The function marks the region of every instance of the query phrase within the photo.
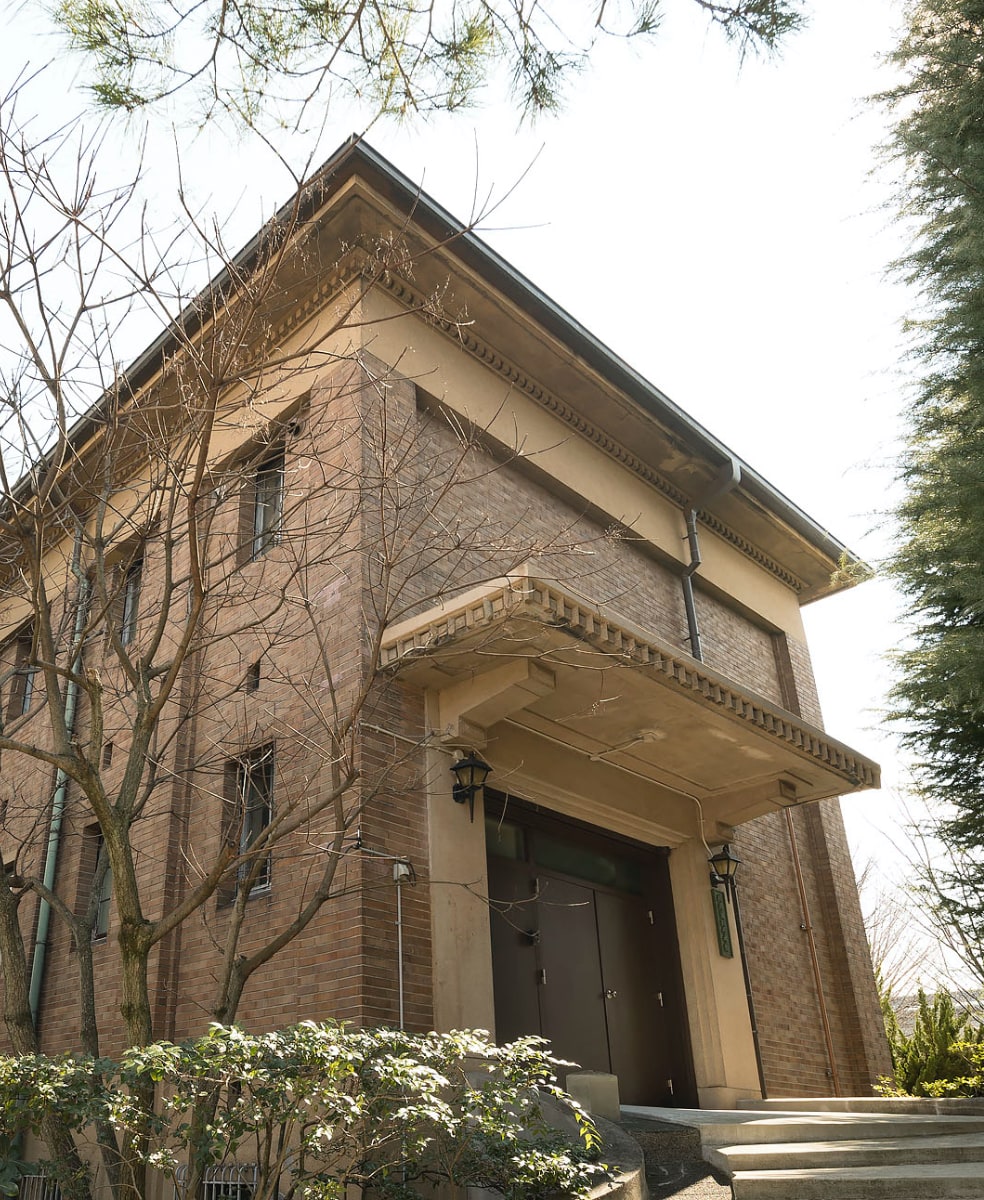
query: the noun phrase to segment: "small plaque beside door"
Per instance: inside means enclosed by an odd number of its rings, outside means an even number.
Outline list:
[[[719,952],[722,957],[733,958],[733,948],[725,895],[718,887],[712,887],[711,892]]]

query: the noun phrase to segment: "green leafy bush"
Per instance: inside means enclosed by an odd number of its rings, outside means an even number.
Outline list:
[[[918,993],[918,1005],[912,1033],[908,1035],[901,1028],[888,996],[883,996],[882,1005],[893,1065],[894,1081],[886,1081],[880,1089],[885,1094],[920,1096],[971,1096],[984,1094],[984,1025],[975,1025],[969,1013],[958,1011],[950,992],[939,989],[931,1002],[921,988]]]
[[[274,1200],[278,1196],[308,1200],[342,1200],[349,1185],[361,1187],[364,1195],[399,1200],[428,1194],[438,1182],[495,1188],[509,1200],[531,1200],[552,1195],[583,1196],[605,1171],[597,1164],[598,1136],[591,1122],[557,1086],[554,1061],[535,1037],[496,1047],[482,1031],[419,1035],[392,1030],[357,1030],[334,1024],[305,1023],[282,1031],[254,1035],[233,1027],[213,1026],[205,1036],[182,1044],[160,1043],[128,1051],[118,1061],[44,1057],[0,1059],[0,1116],[6,1129],[37,1130],[46,1106],[56,1104],[61,1118],[80,1141],[98,1136],[101,1122],[119,1131],[133,1161],[149,1165],[192,1194],[205,1171],[238,1161],[257,1165],[254,1200]],[[544,1103],[561,1105],[576,1136],[566,1135],[545,1120]]]

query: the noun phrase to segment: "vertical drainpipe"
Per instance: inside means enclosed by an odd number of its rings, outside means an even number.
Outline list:
[[[81,656],[81,636],[85,626],[86,617],[88,582],[80,573],[81,534],[77,534],[72,559],[72,572],[78,580],[73,642],[76,652],[65,687],[64,708],[64,720],[69,736],[73,735],[78,701],[78,684],[75,677],[80,666]],[[39,906],[30,983],[29,1002],[34,1030],[38,1031],[40,999],[45,969],[51,911],[49,903],[42,897]],[[51,891],[54,887],[62,823],[67,795],[69,776],[60,767],[56,773],[46,854],[43,873],[43,885]]]
[[[698,514],[700,509],[737,487],[741,480],[741,470],[737,460],[730,458],[715,478],[707,492],[691,500],[691,507],[684,510],[686,526],[686,539],[690,554],[690,560],[683,570],[682,583],[691,655],[698,661],[703,661],[693,585],[693,577],[702,563],[698,532]]]

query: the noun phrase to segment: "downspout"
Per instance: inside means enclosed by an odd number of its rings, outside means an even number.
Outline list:
[[[88,581],[82,576],[80,567],[81,549],[81,534],[77,534],[72,559],[72,572],[79,580],[74,626],[73,644],[77,649],[65,687],[64,710],[65,725],[70,737],[74,732],[79,687],[75,677],[81,664],[81,639],[86,620]],[[68,789],[69,776],[62,768],[58,768],[55,779],[48,838],[43,874],[43,886],[50,891],[54,887],[62,824]],[[33,1025],[36,1033],[38,1029],[40,998],[45,969],[51,911],[50,903],[42,897],[39,906],[30,984],[29,1001]]]
[[[693,585],[693,577],[702,563],[698,533],[698,514],[701,509],[739,485],[741,481],[741,470],[737,459],[729,458],[705,494],[691,500],[691,508],[685,509],[686,537],[690,554],[690,562],[685,566],[682,576],[682,584],[691,656],[699,661],[703,661]]]

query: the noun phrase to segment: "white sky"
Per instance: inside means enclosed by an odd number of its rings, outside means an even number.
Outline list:
[[[892,492],[892,458],[907,387],[899,327],[908,298],[885,277],[885,266],[904,248],[884,184],[871,178],[874,145],[885,135],[885,116],[863,99],[889,82],[877,61],[896,41],[900,5],[892,0],[816,0],[810,26],[790,42],[779,61],[746,60],[744,66],[688,0],[667,0],[668,16],[656,44],[644,47],[609,42],[577,82],[561,115],[518,130],[515,113],[499,105],[409,127],[377,125],[368,136],[372,145],[458,217],[469,219],[476,194],[507,198],[478,232],[524,274],[840,539],[875,564],[884,555],[888,533],[881,518]],[[871,855],[896,816],[890,789],[901,773],[892,742],[878,727],[888,679],[881,657],[900,637],[890,585],[880,580],[807,609],[808,628],[829,732],[883,762],[887,791],[844,801],[852,843]],[[213,194],[220,209],[236,201],[235,248],[292,189],[264,155],[211,134],[201,137],[185,158],[185,178],[202,200]],[[5,33],[4,82],[26,56],[38,63],[52,57],[52,45],[21,12]],[[359,123],[351,112],[328,127],[315,161],[325,158]],[[112,130],[123,158],[135,152],[135,132]],[[168,140],[156,139],[151,157],[166,160]],[[47,100],[63,106],[64,91],[52,83]]]

